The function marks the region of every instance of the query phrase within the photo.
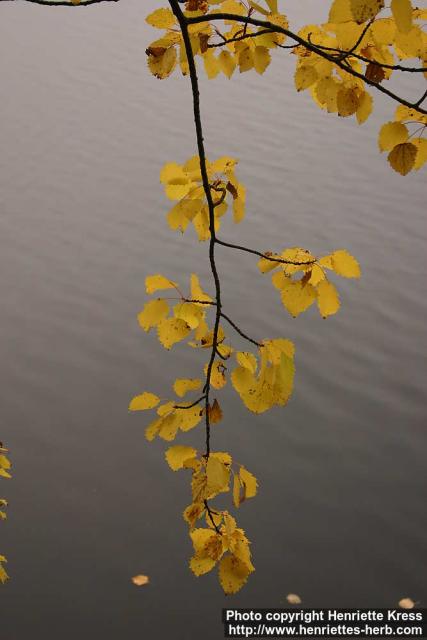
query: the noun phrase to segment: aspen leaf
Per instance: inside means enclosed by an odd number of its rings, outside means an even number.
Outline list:
[[[414,166],[417,153],[417,147],[411,143],[408,142],[396,145],[391,151],[388,156],[388,161],[394,170],[402,175],[406,175]]]
[[[409,31],[412,27],[412,6],[410,0],[391,0],[390,7],[398,30],[405,33]]]
[[[239,475],[241,483],[244,489],[244,498],[250,498],[255,497],[257,493],[258,482],[254,475],[245,469],[245,467],[241,466],[239,471]]]
[[[184,462],[189,459],[195,458],[197,454],[197,450],[191,447],[178,445],[169,448],[165,454],[166,459],[171,469],[174,471],[184,468]]]
[[[359,103],[358,95],[356,89],[352,88],[343,88],[338,91],[337,96],[337,102],[338,114],[343,117],[347,117],[353,115],[357,111]]]
[[[218,57],[218,61],[221,71],[230,79],[234,72],[236,67],[236,62],[232,54],[227,51],[223,50]]]
[[[197,328],[204,315],[204,310],[198,305],[188,302],[181,302],[174,306],[174,316],[179,319],[184,320],[191,329]]]
[[[141,586],[145,585],[149,583],[149,577],[144,575],[137,575],[133,577],[132,578],[132,582],[137,586]]]
[[[146,332],[156,325],[164,318],[168,315],[169,309],[168,304],[164,299],[150,300],[144,307],[143,311],[138,314],[138,320],[139,324]]]
[[[283,258],[278,254],[274,254],[270,252],[265,252],[266,258],[261,258],[258,262],[258,267],[261,273],[267,273],[279,267],[281,264],[280,262],[276,262],[271,258],[275,258],[280,260]]]
[[[170,9],[166,8],[161,8],[156,10],[147,16],[146,21],[147,23],[156,28],[164,29],[168,29],[174,26],[176,22],[176,18]]]
[[[240,366],[247,368],[252,374],[255,374],[257,369],[257,362],[256,358],[252,353],[248,352],[236,352],[236,359]]]
[[[199,389],[202,383],[201,379],[176,379],[173,387],[175,392],[179,397],[183,397],[187,392]]]
[[[254,58],[252,50],[248,46],[240,52],[238,59],[239,69],[241,73],[248,71],[253,68],[254,64]]]
[[[339,310],[340,304],[338,293],[334,285],[330,282],[326,280],[322,280],[318,285],[316,289],[317,293],[317,302],[320,314],[325,318],[336,313]]]
[[[219,423],[222,420],[223,414],[222,410],[217,400],[218,399],[215,399],[212,405],[212,407],[209,406],[208,411],[210,423],[213,424]]]
[[[202,290],[197,274],[192,274],[190,282],[191,296],[191,300],[196,300],[204,302],[212,302],[212,298]],[[204,304],[200,306],[205,306]]]
[[[216,58],[212,49],[208,49],[203,56],[204,65],[206,74],[209,79],[214,79],[219,73],[221,69],[221,66],[219,62],[218,58]]]
[[[168,442],[174,440],[176,436],[178,430],[180,426],[180,421],[179,416],[177,412],[172,412],[161,419],[160,426],[158,433],[159,437]]]
[[[410,598],[406,597],[401,599],[398,604],[399,607],[405,609],[413,609],[415,606],[415,602]]]
[[[157,331],[159,340],[166,349],[170,349],[174,344],[182,340],[190,333],[191,329],[184,320],[177,318],[165,318],[157,325]]]
[[[7,562],[5,557],[4,556],[0,556],[0,582],[1,584],[5,584],[9,578],[9,577],[6,571],[3,566],[4,565],[2,564]]]
[[[160,398],[154,394],[148,392],[144,392],[144,393],[133,398],[130,403],[129,408],[130,411],[135,411],[152,409],[158,405],[160,401]]]
[[[359,98],[358,107],[357,106],[356,116],[358,123],[361,124],[367,120],[372,111],[373,103],[372,96],[365,91]]]
[[[229,480],[230,472],[229,468],[214,456],[210,456],[206,464],[206,472],[207,482],[206,491],[209,498],[213,497],[219,493],[229,491]]]
[[[381,151],[388,151],[397,145],[406,141],[409,135],[408,128],[400,122],[388,122],[382,126],[379,133],[378,144]]]
[[[301,91],[306,89],[313,85],[317,81],[318,77],[317,70],[310,65],[303,65],[298,67],[295,73],[295,78],[294,76],[296,91]]]
[[[236,474],[234,474],[233,483],[233,502],[236,508],[238,508],[242,502],[241,497],[241,491],[242,487],[239,476]]]
[[[184,511],[183,516],[184,520],[189,524],[191,529],[194,528],[196,522],[200,518],[204,511],[205,507],[203,503],[197,503],[189,505]]]
[[[320,265],[314,264],[311,270],[309,281],[309,282],[312,286],[316,287],[319,283],[320,282],[325,279],[325,274],[323,270]]]
[[[359,278],[361,274],[360,267],[356,259],[350,254],[345,250],[338,250],[331,254],[332,266],[333,269],[338,275],[349,278]]]
[[[286,595],[286,599],[289,604],[298,605],[302,603],[301,597],[296,594],[291,594],[293,593]]]
[[[226,368],[221,360],[215,360],[212,367],[211,376],[211,385],[216,389],[220,389],[224,387],[226,383],[226,379],[225,374]],[[205,375],[207,371],[207,364],[205,367]]]
[[[413,138],[412,143],[417,149],[417,153],[414,165],[414,169],[419,170],[427,160],[427,139],[421,138]]]
[[[234,555],[228,555],[223,557],[219,566],[219,580],[225,594],[230,595],[238,592],[243,587],[247,580],[247,579],[251,572],[245,563]]]
[[[151,294],[158,290],[176,288],[178,284],[170,280],[159,274],[147,276],[145,280],[146,290],[147,294]]]
[[[384,0],[350,0],[350,4],[351,12],[353,16],[355,21],[360,24],[365,22],[375,17],[384,6]]]
[[[259,74],[263,74],[265,70],[269,65],[271,61],[271,56],[267,48],[262,46],[256,46],[254,51],[253,58],[253,62],[255,70]]]
[[[148,55],[147,61],[150,70],[153,75],[159,79],[165,79],[172,73],[176,66],[177,62],[177,54],[174,46],[163,49],[163,52],[147,49]]]
[[[285,307],[293,317],[297,317],[301,313],[307,310],[316,299],[316,294],[314,289],[311,284],[298,281],[293,281],[288,277],[281,291],[281,296],[282,302]]]
[[[145,436],[147,440],[151,442],[156,436],[158,433],[162,422],[162,418],[157,418],[148,425],[145,431]]]
[[[204,556],[196,554],[190,560],[190,568],[193,573],[198,577],[207,573],[213,569],[216,565],[216,561],[208,556]]]
[[[179,418],[180,429],[184,432],[191,430],[199,424],[202,418],[202,411],[199,405],[194,406],[196,407],[191,407],[177,410]]]
[[[214,452],[209,455],[218,460],[225,465],[231,465],[232,463],[232,458],[230,454],[226,452]]]

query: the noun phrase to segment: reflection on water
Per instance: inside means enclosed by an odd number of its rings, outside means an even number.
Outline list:
[[[158,4],[132,2],[68,12],[14,3],[2,5],[0,26],[2,95],[0,109],[2,126],[0,242],[2,437],[12,451],[15,478],[2,489],[10,500],[9,519],[0,534],[13,579],[1,592],[2,622],[7,640],[147,637],[221,638],[221,607],[230,602],[221,595],[215,575],[196,580],[186,568],[191,550],[181,512],[189,502],[188,477],[171,474],[163,460],[163,443],[148,444],[143,437],[144,418],[127,414],[128,399],[145,388],[164,395],[176,375],[198,376],[202,362],[196,352],[177,345],[170,354],[138,329],[135,317],[145,301],[144,277],[158,271],[183,282],[195,270],[206,288],[211,287],[205,246],[190,235],[174,236],[165,223],[166,204],[157,177],[164,161],[183,162],[195,152],[188,81],[177,75],[162,84],[145,71],[144,49],[152,36],[144,23],[144,14]],[[363,126],[319,112],[306,96],[294,93],[291,58],[279,58],[262,79],[249,74],[232,80],[201,81],[206,139],[211,158],[225,154],[240,157],[238,176],[248,187],[248,217],[239,228],[225,223],[222,237],[263,250],[299,245],[320,253],[344,247],[359,258],[364,273],[361,282],[339,282],[343,308],[337,316],[322,322],[314,309],[295,321],[286,315],[269,280],[258,275],[255,259],[223,248],[217,250],[227,312],[254,337],[288,337],[296,343],[297,386],[289,407],[258,417],[248,414],[230,387],[223,390],[224,421],[214,429],[214,446],[237,455],[261,480],[259,497],[241,508],[239,519],[252,541],[257,572],[233,602],[237,606],[282,606],[287,592],[300,593],[306,606],[387,606],[407,595],[425,602],[425,422],[426,264],[425,187],[420,173],[402,178],[391,171],[375,147],[379,124],[390,118],[394,107],[381,99],[379,111]],[[138,572],[150,575],[151,585],[137,590],[129,579]],[[299,20],[320,12],[312,0],[299,6]],[[202,430],[181,439],[202,446]]]

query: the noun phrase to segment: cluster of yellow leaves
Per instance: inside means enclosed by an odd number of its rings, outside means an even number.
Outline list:
[[[222,511],[218,516],[214,516],[216,529],[207,519],[208,527],[193,529],[190,533],[194,549],[194,554],[190,561],[190,568],[197,577],[211,571],[218,563],[219,581],[226,595],[230,595],[235,593],[243,587],[249,576],[255,569],[251,560],[250,544],[243,529],[238,528],[235,519],[226,511]]]
[[[264,273],[275,271],[272,277],[273,284],[280,292],[283,305],[294,318],[305,311],[316,301],[320,315],[325,318],[336,313],[340,306],[339,296],[335,286],[327,279],[326,270],[330,270],[343,277],[350,278],[359,278],[361,274],[359,265],[356,259],[345,250],[339,250],[318,259],[305,249],[299,248],[291,248],[284,251],[280,254],[265,254],[269,258],[261,258],[258,264],[260,271]],[[294,264],[276,262],[270,258],[288,261]]]
[[[390,7],[386,10],[383,0],[333,0],[329,14],[329,22],[322,25],[307,25],[297,35],[331,53],[352,52],[345,59],[347,65],[365,78],[355,77],[342,68],[300,45],[293,50],[298,57],[295,78],[295,85],[298,91],[309,89],[314,102],[321,108],[344,117],[355,115],[358,123],[363,123],[372,112],[373,102],[371,95],[367,91],[364,79],[378,83],[389,80],[393,73],[392,67],[405,59],[418,58],[421,68],[427,67],[427,35],[423,28],[423,23],[427,18],[427,10],[413,8],[409,0],[392,0]],[[389,161],[393,169],[404,175],[413,168],[420,168],[426,159],[425,142],[420,136],[408,143],[409,132],[405,139],[400,128],[400,139],[390,150]],[[425,125],[425,117],[413,110],[413,120]],[[399,116],[409,110],[405,107],[398,107]],[[397,122],[401,121],[400,117],[396,117]]]
[[[145,433],[147,440],[151,441],[157,436],[166,441],[173,441],[179,431],[186,432],[196,427],[202,419],[203,413],[202,407],[198,403],[194,406],[189,406],[193,403],[184,403],[174,400],[161,403],[161,399],[153,393],[144,391],[143,393],[133,398],[129,405],[129,411],[141,411],[150,410],[156,408],[157,418],[148,425]],[[187,383],[188,389],[200,387],[202,384],[201,380],[177,380],[178,383]]]
[[[233,502],[237,508],[245,499],[256,496],[258,484],[256,478],[240,464],[234,471],[232,457],[227,452],[211,452],[208,458],[199,455],[195,448],[183,446],[172,446],[166,453],[166,459],[172,470],[192,469],[192,502],[185,510],[183,515],[190,528],[190,534],[194,548],[194,555],[190,561],[190,568],[195,575],[199,576],[210,571],[219,563],[219,580],[226,594],[235,593],[241,588],[254,568],[252,564],[248,541],[243,530],[237,528],[235,519],[226,511],[215,511],[207,508],[207,501],[222,493],[230,491],[231,476],[234,476],[233,489]],[[195,528],[196,523],[204,514],[207,528]]]
[[[427,10],[413,7],[410,0],[392,0],[387,8],[383,0],[333,0],[329,10],[328,22],[320,25],[306,25],[297,34],[306,41],[321,48],[329,55],[346,56],[342,67],[301,45],[295,46],[292,51],[297,57],[295,84],[297,91],[309,90],[316,105],[330,113],[335,113],[342,117],[355,116],[359,125],[366,121],[373,109],[373,98],[366,89],[369,82],[381,83],[390,79],[394,71],[392,67],[403,60],[418,59],[422,68],[427,67],[427,34],[424,28],[427,17]],[[202,56],[207,77],[214,78],[221,72],[230,78],[237,67],[242,73],[252,69],[262,74],[271,62],[271,50],[282,44],[287,36],[276,33],[261,33],[258,37],[254,34],[265,29],[226,20],[219,41],[217,31],[207,22],[190,26],[193,54]],[[183,74],[188,73],[188,65],[178,24],[170,9],[159,9],[146,18],[151,26],[165,30],[163,37],[151,44],[147,50],[149,66],[153,74],[162,79],[170,75],[179,61]],[[287,17],[279,13],[277,0],[253,1],[233,0],[190,1],[186,5],[186,15],[195,16],[208,13],[226,12],[238,15],[248,15],[248,11],[269,22],[288,30]],[[404,175],[412,169],[419,169],[426,160],[426,142],[420,133],[417,137],[408,136],[390,149],[389,162],[393,169]],[[187,202],[171,212],[171,227],[183,229],[200,211],[196,204]],[[425,124],[425,117],[415,111],[414,121]],[[208,237],[205,222],[202,234]],[[360,77],[353,76],[348,70],[359,73]]]
[[[183,233],[191,221],[200,241],[204,241],[210,239],[209,212],[202,181],[199,156],[194,156],[183,165],[168,162],[163,168],[160,175],[160,181],[164,186],[166,195],[170,200],[179,201],[169,212],[167,218],[169,226],[174,230],[179,230]],[[228,157],[222,157],[213,162],[206,161],[208,177],[215,209],[215,230],[219,230],[221,217],[228,211],[228,201],[231,199],[234,223],[240,223],[244,217],[245,211],[246,189],[236,178],[234,170],[237,163],[235,159]]]
[[[7,451],[0,442],[0,477],[7,478],[7,479],[11,478],[10,472],[11,464],[9,460],[6,456]],[[9,577],[4,567],[4,565],[7,561],[4,556],[0,555],[0,583],[3,584],[7,581]],[[0,499],[0,520],[5,520],[7,516],[4,510],[7,506],[7,501],[4,499]]]
[[[239,352],[235,354],[238,367],[234,369],[231,375],[232,384],[247,408],[251,411],[258,414],[265,412],[275,405],[283,406],[287,403],[292,392],[295,369],[293,360],[294,354],[294,344],[287,339],[276,339],[274,340],[264,340],[259,348],[259,361],[254,354],[246,352]]]
[[[254,29],[248,25],[245,30],[248,39],[231,41],[221,48],[212,46],[211,37],[218,41],[216,30],[207,22],[189,25],[189,31],[193,55],[202,57],[207,76],[211,79],[222,73],[230,79],[237,67],[241,73],[254,69],[257,73],[262,74],[271,62],[270,51],[285,41],[285,34],[263,33],[258,36],[252,35],[264,29]],[[175,17],[170,9],[163,8],[155,11],[147,17],[147,22],[153,27],[166,30],[162,37],[150,44],[146,51],[150,70],[155,76],[161,79],[168,77],[179,63],[183,75],[188,74],[188,62],[182,37]],[[248,15],[248,6],[241,0],[209,0],[201,2],[186,3],[184,14],[190,17],[208,13],[210,5],[216,5],[210,13],[231,13],[237,15]],[[265,8],[260,4],[249,0],[251,11],[259,12],[263,18],[286,29],[288,25],[287,17],[278,12],[277,0],[265,0]],[[242,35],[242,26],[232,21],[225,21],[225,30],[222,34],[222,40],[232,40]]]
[[[387,123],[383,125],[380,131],[378,141],[380,152],[389,151],[388,160],[393,169],[403,175],[405,175],[411,171],[420,169],[427,162],[427,140],[418,134],[425,131],[427,127],[427,116],[419,113],[414,110],[400,104],[396,109],[395,120]],[[413,130],[411,134],[409,127]]]

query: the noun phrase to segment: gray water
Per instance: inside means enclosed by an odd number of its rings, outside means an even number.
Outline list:
[[[164,442],[147,443],[143,435],[147,417],[127,414],[128,399],[145,389],[167,396],[175,376],[198,376],[205,357],[181,345],[168,352],[137,327],[136,315],[146,301],[144,276],[160,272],[184,284],[193,270],[212,291],[206,246],[191,234],[175,235],[164,221],[168,206],[157,177],[164,161],[183,162],[195,152],[189,82],[178,73],[162,83],[147,73],[144,50],[155,36],[143,17],[159,3],[130,1],[69,11],[8,2],[0,5],[1,151],[0,162],[1,438],[11,450],[14,480],[1,482],[1,493],[10,499],[9,520],[1,526],[1,552],[8,556],[11,580],[0,592],[0,626],[4,640],[37,640],[165,638],[217,640],[222,637],[221,606],[281,607],[288,592],[299,593],[305,606],[394,606],[403,595],[427,603],[425,515],[426,269],[425,177],[419,171],[404,178],[392,171],[376,146],[378,127],[392,116],[394,105],[380,98],[375,115],[363,126],[319,111],[307,95],[296,95],[292,82],[293,56],[279,54],[263,78],[252,74],[201,82],[206,141],[210,157],[227,154],[240,158],[238,175],[248,188],[247,220],[238,227],[226,223],[221,237],[263,250],[299,245],[321,254],[345,247],[362,263],[362,280],[338,282],[343,309],[324,322],[314,308],[296,320],[286,314],[268,278],[260,277],[252,256],[218,248],[218,260],[228,313],[254,338],[287,337],[296,342],[296,389],[288,406],[257,417],[246,411],[229,385],[220,395],[226,418],[214,431],[213,448],[227,449],[260,478],[260,493],[240,509],[237,517],[252,541],[256,572],[236,597],[225,599],[214,574],[197,579],[187,569],[191,548],[181,513],[189,501],[188,476],[171,472],[163,460]],[[300,24],[322,17],[313,0],[297,3],[293,18]],[[137,589],[129,579],[138,572],[150,575],[150,585]],[[182,439],[202,448],[203,428]],[[415,97],[412,79],[401,82],[400,90]]]

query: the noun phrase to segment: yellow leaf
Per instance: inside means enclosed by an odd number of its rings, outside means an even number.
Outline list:
[[[221,69],[220,61],[215,57],[213,49],[208,49],[203,55],[204,66],[206,74],[209,79],[213,79],[217,76]]]
[[[176,379],[173,387],[175,392],[179,397],[183,397],[187,392],[199,389],[202,383],[201,379]]]
[[[239,365],[248,369],[253,374],[255,374],[257,367],[257,359],[252,353],[248,352],[236,352],[236,358]]]
[[[417,147],[413,144],[408,142],[406,143],[396,145],[391,151],[388,156],[388,161],[394,170],[402,175],[406,175],[414,166],[417,153]]]
[[[313,66],[309,65],[303,65],[298,67],[295,73],[295,78],[294,76],[296,91],[301,91],[306,89],[313,85],[318,79],[318,75],[316,70]]]
[[[412,143],[417,149],[417,154],[414,165],[414,169],[419,170],[427,160],[427,139],[421,138],[413,138]]]
[[[144,575],[138,575],[133,577],[132,578],[132,582],[137,586],[141,586],[145,585],[149,583],[149,577]]]
[[[302,603],[301,597],[296,594],[291,594],[293,593],[289,594],[286,597],[287,602],[290,604],[298,605]]]
[[[279,267],[282,263],[272,260],[272,258],[281,259],[282,257],[278,254],[274,254],[267,251],[264,255],[269,256],[266,258],[261,258],[258,262],[258,267],[261,273],[267,273]]]
[[[297,317],[301,313],[307,310],[316,299],[316,294],[314,289],[311,284],[300,281],[293,281],[289,277],[281,290],[281,296],[282,302],[285,307],[293,317]]]
[[[400,608],[407,609],[413,609],[415,606],[415,602],[410,598],[403,598],[399,601],[398,605]]]
[[[182,340],[190,333],[191,329],[184,320],[177,318],[168,318],[163,320],[158,324],[157,331],[159,340],[166,349],[170,349],[172,345]]]
[[[359,104],[359,100],[357,90],[354,88],[343,88],[338,91],[337,96],[337,102],[338,114],[343,117],[347,117],[353,115],[357,111]]]
[[[350,254],[345,250],[338,250],[331,254],[332,266],[333,269],[338,275],[349,278],[359,278],[361,274],[360,267],[356,259]]]
[[[166,8],[161,8],[156,10],[147,16],[146,21],[147,23],[156,28],[164,29],[168,29],[174,26],[176,22],[175,16],[170,9]]]
[[[322,268],[318,264],[314,264],[312,268],[310,274],[309,283],[315,287],[319,284],[319,282],[325,279],[325,274]]]
[[[320,314],[325,318],[336,313],[340,307],[340,303],[338,293],[334,285],[327,280],[323,280],[318,285],[316,289],[317,293],[317,302]]]
[[[155,275],[147,276],[145,280],[146,290],[147,294],[151,294],[158,290],[176,288],[178,284],[170,280],[159,274]]]
[[[191,295],[191,299],[204,302],[212,302],[212,298],[202,290],[198,277],[195,273],[191,275],[190,285]],[[200,305],[203,306],[209,306],[207,305]]]
[[[154,394],[148,392],[144,392],[144,393],[133,398],[129,406],[129,410],[132,411],[146,410],[151,409],[157,406],[160,402],[160,398]]]
[[[236,62],[233,56],[229,51],[222,50],[218,58],[218,62],[221,70],[229,79],[232,76],[236,67]]]
[[[365,22],[375,17],[384,6],[384,0],[350,0],[350,4],[351,12],[355,21],[360,24]]]
[[[162,422],[162,418],[157,418],[152,422],[148,425],[145,431],[145,436],[147,440],[151,442],[156,436],[158,433]]]
[[[254,58],[252,50],[249,47],[245,47],[240,53],[238,59],[240,73],[246,72],[253,68],[254,64]]]
[[[209,419],[211,424],[215,424],[220,422],[222,420],[223,414],[222,410],[217,400],[215,399],[211,408],[210,405],[208,410],[209,414]]]
[[[338,23],[345,22],[353,20],[353,16],[351,12],[350,4],[350,0],[333,0],[330,8],[328,22],[331,23]]]
[[[237,509],[239,507],[241,503],[241,484],[239,476],[236,474],[234,474],[233,485],[233,502]]]
[[[9,577],[2,564],[2,563],[6,562],[6,558],[4,556],[0,556],[0,583],[4,585],[9,578]]]
[[[234,594],[244,586],[251,571],[245,563],[234,555],[228,555],[221,559],[219,567],[219,577],[220,583],[226,595]]]
[[[175,439],[178,430],[180,426],[180,418],[178,412],[173,412],[168,415],[162,418],[158,432],[159,437],[166,441],[171,441]]]
[[[148,58],[147,60],[150,71],[156,77],[160,79],[166,79],[173,71],[177,62],[177,54],[174,46],[165,49],[161,52],[154,51],[154,49],[147,48]]]
[[[210,456],[206,464],[206,471],[207,483],[206,490],[208,498],[212,498],[219,493],[229,491],[229,480],[230,472],[229,468],[214,456]]]
[[[165,454],[166,459],[171,469],[175,471],[184,468],[184,462],[189,459],[195,458],[197,454],[197,450],[191,447],[178,445],[169,448]]]
[[[203,556],[196,554],[190,559],[190,568],[194,575],[199,576],[203,575],[207,573],[214,568],[216,564],[215,560],[208,556]]]
[[[144,307],[143,311],[138,314],[138,321],[140,326],[146,331],[155,326],[164,318],[168,315],[169,309],[168,304],[164,299],[150,300]]]
[[[211,375],[211,385],[216,389],[220,389],[224,387],[226,382],[225,372],[226,368],[221,360],[215,360],[212,368]],[[205,374],[207,370],[207,364],[205,367]]]
[[[191,529],[194,527],[196,522],[200,518],[204,511],[205,507],[203,503],[196,503],[190,505],[184,510],[183,515],[184,520],[189,524]]]
[[[405,33],[411,30],[412,26],[412,6],[410,0],[391,0],[390,7],[398,30]]]
[[[258,484],[257,480],[254,475],[245,469],[245,467],[241,466],[239,471],[239,475],[241,483],[244,489],[244,498],[251,498],[256,496],[257,492]]]
[[[191,329],[194,329],[198,327],[204,315],[204,310],[198,305],[192,303],[186,302],[181,302],[174,306],[174,313],[175,317],[179,319],[184,320]]]
[[[267,48],[262,46],[256,46],[253,55],[253,62],[255,70],[259,74],[263,74],[266,69],[269,65],[271,61],[271,57],[269,52]]]
[[[365,91],[359,98],[358,107],[357,106],[356,116],[358,123],[361,124],[367,120],[372,111],[373,104],[373,100],[371,95]]]
[[[191,430],[199,424],[202,418],[203,413],[201,408],[198,404],[197,406],[187,408],[177,409],[179,420],[179,425],[180,429],[184,432]]]
[[[378,140],[378,144],[381,151],[390,150],[395,146],[406,141],[409,135],[408,128],[400,122],[388,122],[381,127]]]

